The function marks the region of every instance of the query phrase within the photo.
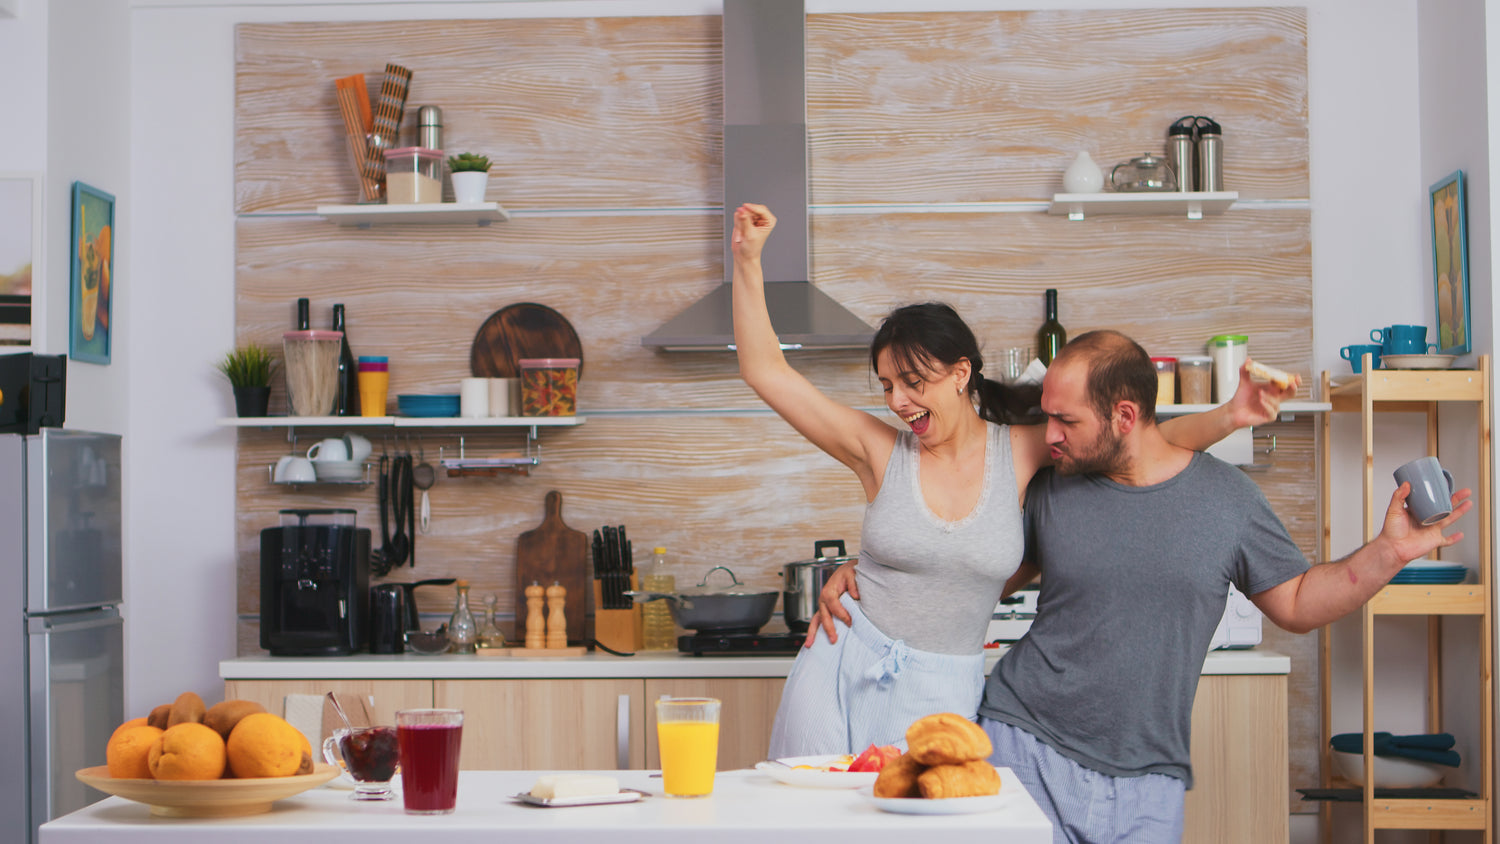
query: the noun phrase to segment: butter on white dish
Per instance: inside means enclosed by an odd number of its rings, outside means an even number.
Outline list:
[[[621,792],[616,778],[602,775],[582,774],[550,774],[539,777],[529,793],[534,797],[550,800],[610,796]]]

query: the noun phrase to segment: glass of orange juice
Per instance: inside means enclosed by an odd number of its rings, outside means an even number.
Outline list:
[[[670,797],[702,797],[712,794],[716,767],[719,732],[720,700],[712,698],[663,698],[656,701],[658,744],[665,794]]]

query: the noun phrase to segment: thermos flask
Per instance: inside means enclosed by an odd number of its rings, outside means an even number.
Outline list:
[[[1168,130],[1167,147],[1167,159],[1176,176],[1178,191],[1189,192],[1194,190],[1196,182],[1194,177],[1195,147],[1194,138],[1196,116],[1186,116],[1173,123]]]
[[[1197,162],[1197,190],[1207,192],[1223,191],[1223,166],[1222,131],[1220,125],[1209,117],[1196,117],[1195,125],[1197,136],[1196,146]]]
[[[405,652],[406,615],[405,602],[405,590],[398,584],[383,584],[370,588],[370,625],[369,648],[372,654],[399,654]]]
[[[418,110],[418,139],[417,146],[426,148],[439,150],[443,149],[443,128],[441,110],[439,106],[420,106]]]

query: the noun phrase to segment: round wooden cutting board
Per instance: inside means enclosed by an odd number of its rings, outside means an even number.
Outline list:
[[[567,319],[549,307],[534,303],[517,303],[503,308],[490,315],[481,325],[471,346],[471,372],[474,377],[511,378],[520,376],[519,360],[531,358],[578,358],[580,376],[583,368],[582,348],[578,335]]]

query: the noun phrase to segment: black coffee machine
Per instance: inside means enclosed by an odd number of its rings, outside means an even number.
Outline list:
[[[261,619],[260,644],[273,656],[343,656],[365,649],[368,632],[370,530],[356,527],[354,509],[289,509],[280,511],[282,525],[261,531]]]

